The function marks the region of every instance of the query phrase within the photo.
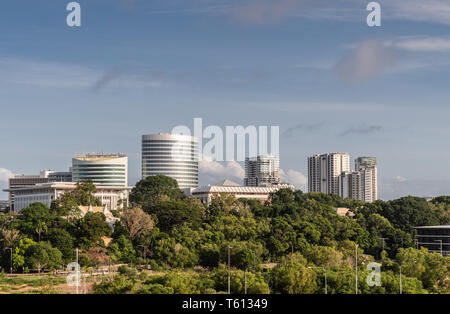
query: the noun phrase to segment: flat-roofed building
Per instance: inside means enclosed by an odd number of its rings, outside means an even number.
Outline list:
[[[206,204],[210,204],[213,196],[222,194],[223,193],[230,194],[238,198],[255,199],[262,202],[266,201],[269,197],[270,193],[275,192],[283,188],[289,188],[294,190],[294,186],[288,184],[284,184],[274,185],[266,187],[257,187],[243,186],[229,180],[224,180],[214,185],[202,186],[197,188],[189,189],[184,189],[185,193],[189,196],[193,196],[199,199],[202,203]]]
[[[427,248],[431,252],[440,253],[445,256],[450,256],[450,224],[446,225],[430,226],[420,226],[415,228],[417,231],[416,239],[417,243],[417,247],[423,247]]]
[[[33,186],[36,184],[50,182],[72,182],[72,176],[71,172],[58,172],[50,170],[42,170],[39,175],[16,175],[9,179],[9,189],[19,188]],[[14,207],[14,192],[9,192],[8,199],[10,208],[13,209]]]
[[[279,158],[275,156],[269,155],[263,155],[255,157],[247,157],[245,161],[245,171],[244,186],[248,186],[261,187],[275,185],[281,183],[280,176],[279,162]]]
[[[142,136],[142,177],[143,179],[149,176],[164,175],[172,178],[176,180],[180,189],[193,188],[198,187],[198,169],[199,165],[198,158],[198,141],[195,137],[179,134],[161,134],[145,135]]]
[[[15,204],[14,211],[19,212],[33,203],[42,203],[50,207],[52,201],[57,199],[67,192],[75,189],[77,183],[71,182],[49,182],[45,183],[40,183],[32,186],[8,189],[4,190],[6,192],[13,192],[15,196]],[[109,210],[116,210],[124,206],[128,206],[128,201],[129,193],[132,188],[130,187],[106,186],[96,184],[97,191],[95,197],[101,200],[102,205]]]
[[[89,154],[87,155],[77,156],[72,159],[72,178],[73,182],[79,182],[91,180],[95,184],[99,186],[128,187],[128,157],[123,154]]]

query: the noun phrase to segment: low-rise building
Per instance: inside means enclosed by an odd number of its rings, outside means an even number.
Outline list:
[[[440,253],[445,256],[450,255],[450,223],[449,225],[431,226],[424,226],[416,227],[417,232],[416,239],[417,243],[417,247],[423,247],[427,248],[431,252],[435,252]]]
[[[4,212],[8,210],[7,209],[9,208],[9,201],[7,200],[0,200],[0,212]]]
[[[71,182],[50,182],[46,183],[41,183],[30,186],[3,190],[6,192],[14,193],[15,201],[14,211],[19,212],[33,203],[40,202],[50,207],[52,201],[57,199],[66,192],[74,190],[77,183]],[[96,185],[97,191],[95,195],[108,210],[116,210],[128,205],[128,199],[131,187],[102,186]]]
[[[189,196],[193,196],[199,199],[202,203],[207,204],[211,203],[211,201],[214,195],[219,195],[223,193],[234,195],[237,199],[241,198],[254,199],[258,200],[262,202],[266,201],[269,197],[270,193],[275,192],[283,188],[287,188],[294,189],[293,185],[284,184],[274,185],[266,187],[257,187],[243,186],[229,180],[224,180],[214,185],[202,186],[197,188],[189,189],[185,189],[184,192]]]
[[[9,189],[12,191],[13,189],[33,186],[37,184],[51,182],[72,182],[72,172],[58,172],[50,170],[42,170],[39,175],[16,175],[9,179]],[[10,192],[9,193],[8,197],[9,199],[9,207],[14,210],[14,192]]]

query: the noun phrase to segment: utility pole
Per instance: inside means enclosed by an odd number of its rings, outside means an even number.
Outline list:
[[[325,267],[307,267],[311,269],[317,268],[322,269],[324,272],[324,290],[326,295],[327,293],[327,271]]]
[[[358,294],[358,268],[357,270],[358,262],[358,254],[357,250],[358,248],[358,244],[355,244],[355,294]]]
[[[246,295],[247,293],[247,269],[245,269],[244,276],[244,291]]]
[[[230,294],[230,278],[231,276],[230,271],[231,273],[230,266],[230,252],[231,246],[228,245],[228,294]]]
[[[400,278],[400,283],[399,281],[400,285],[400,294],[402,294],[402,265],[399,264]]]

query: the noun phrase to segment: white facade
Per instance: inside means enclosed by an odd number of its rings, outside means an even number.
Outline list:
[[[188,196],[193,196],[199,199],[202,203],[206,204],[210,204],[212,200],[213,196],[222,194],[223,193],[234,195],[237,199],[241,198],[254,199],[258,200],[262,202],[266,201],[269,197],[270,193],[275,192],[283,188],[289,188],[294,190],[294,186],[286,184],[283,184],[265,187],[256,187],[242,186],[234,182],[227,180],[222,181],[213,185],[204,186],[192,189],[186,189],[185,192]]]
[[[77,183],[69,182],[57,182],[53,183],[41,183],[33,186],[21,188],[8,189],[3,191],[10,192],[14,192],[15,196],[15,203],[14,210],[18,212],[32,204],[37,202],[42,203],[50,207],[53,200],[57,199],[67,192],[75,189]],[[115,187],[111,186],[109,187],[96,185],[97,191],[95,195],[108,210],[116,210],[128,204],[128,198],[131,188]]]
[[[177,181],[180,189],[193,188],[198,187],[198,140],[191,136],[176,134],[156,134],[152,135],[142,135],[142,178],[155,175],[163,175],[171,177]]]
[[[113,154],[111,155],[87,155],[74,157],[72,160],[72,176],[73,182],[79,182],[91,180],[98,186],[103,186],[128,187],[128,157],[121,154]]]
[[[372,202],[377,200],[377,174],[376,157],[361,157],[355,160],[355,171],[347,171],[342,173],[339,177],[340,191],[339,195],[343,198],[348,198],[357,199],[366,202]]]
[[[308,158],[308,188],[309,192],[320,192],[328,194],[333,194],[340,195],[339,181],[339,177],[342,172],[350,171],[350,159],[349,154],[345,153],[328,153],[330,154],[315,155]]]
[[[247,157],[245,161],[245,172],[244,185],[247,186],[261,186],[259,187],[270,186],[276,184],[280,184],[281,180],[280,179],[279,158],[271,155],[266,155],[250,158]]]

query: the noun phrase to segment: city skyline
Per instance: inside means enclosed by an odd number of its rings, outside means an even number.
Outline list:
[[[0,51],[1,109],[0,189],[7,188],[7,178],[12,174],[31,174],[50,168],[60,171],[68,170],[72,156],[91,151],[125,151],[129,157],[129,182],[131,186],[140,179],[140,135],[169,131],[176,125],[189,125],[194,117],[202,117],[207,125],[280,125],[281,180],[291,182],[306,191],[307,157],[314,153],[345,151],[352,156],[376,156],[379,160],[379,198],[386,200],[408,195],[429,196],[448,194],[450,174],[447,170],[450,153],[444,144],[450,132],[446,118],[449,114],[447,81],[450,70],[449,4],[444,0],[433,0],[435,10],[425,10],[418,0],[382,2],[382,27],[369,28],[366,23],[366,4],[358,1],[280,1],[276,4],[260,0],[256,11],[251,0],[173,2],[155,1],[79,1],[83,11],[82,28],[70,30],[65,23],[66,3],[54,0],[47,1],[29,11],[24,10],[28,2],[19,0],[5,3],[0,14],[0,26],[8,31],[0,35],[3,45]],[[204,162],[200,163],[200,185],[216,182],[225,178],[236,181],[244,176],[244,164]],[[442,163],[429,163],[430,155],[440,159]],[[0,200],[8,196],[0,191]]]

